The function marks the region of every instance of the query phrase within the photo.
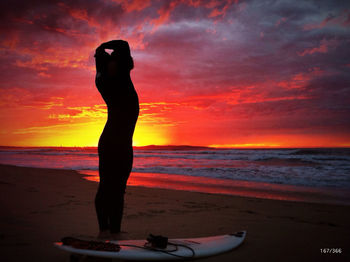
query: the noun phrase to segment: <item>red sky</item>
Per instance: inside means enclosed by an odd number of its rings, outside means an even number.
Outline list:
[[[0,78],[0,145],[35,146],[96,146],[106,120],[106,107],[95,86],[94,50],[100,43],[114,39],[124,39],[129,42],[135,63],[132,78],[139,96],[141,110],[134,137],[134,145],[163,144],[176,144],[251,147],[269,146],[288,147],[350,146],[350,1],[276,1],[258,0],[252,1],[178,0],[174,1],[108,0],[50,0],[46,1],[28,0],[2,0],[0,6]]]

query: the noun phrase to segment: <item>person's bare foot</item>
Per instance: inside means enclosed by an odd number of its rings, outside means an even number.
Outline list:
[[[121,232],[115,233],[111,233],[111,240],[127,240],[128,238],[128,232],[122,231]]]
[[[110,239],[111,235],[109,231],[110,230],[102,230],[104,231],[100,231],[97,237],[97,239],[103,240]]]

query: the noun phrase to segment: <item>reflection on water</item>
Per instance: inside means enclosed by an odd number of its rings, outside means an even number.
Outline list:
[[[309,202],[339,204],[343,204],[350,205],[350,192],[343,190],[338,190],[326,188],[313,188],[309,187],[267,183],[263,182],[244,181],[224,179],[218,179],[171,174],[157,173],[144,173],[132,172],[128,181],[128,186],[140,186],[152,188],[158,188],[189,191],[220,194],[233,195],[248,197],[283,200]],[[84,175],[84,178],[90,181],[99,182],[98,171],[92,170],[81,170],[78,172]]]

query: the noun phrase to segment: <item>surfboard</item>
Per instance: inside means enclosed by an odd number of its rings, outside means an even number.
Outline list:
[[[60,249],[73,254],[109,258],[113,258],[125,260],[137,260],[141,261],[148,260],[178,260],[192,258],[208,257],[226,252],[236,248],[243,243],[246,236],[246,231],[241,231],[231,234],[194,238],[189,238],[169,239],[168,244],[166,248],[157,248],[149,246],[148,240],[136,240],[100,241],[94,241],[95,246],[99,243],[108,243],[106,248],[110,251],[100,250],[94,250],[83,248],[78,248],[59,242],[55,242],[54,245]]]

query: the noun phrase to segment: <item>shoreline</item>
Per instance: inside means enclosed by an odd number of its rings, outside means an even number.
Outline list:
[[[125,198],[125,209],[122,227],[132,239],[145,239],[149,233],[163,235],[171,238],[196,237],[225,234],[247,229],[247,237],[243,245],[233,251],[217,256],[201,259],[202,262],[217,261],[252,261],[258,257],[262,261],[293,261],[297,258],[312,261],[344,261],[350,257],[348,246],[350,242],[350,210],[349,206],[264,199],[163,189],[128,186]],[[64,236],[72,236],[86,238],[94,238],[98,233],[97,221],[94,208],[94,198],[98,183],[85,180],[76,172],[72,170],[32,168],[0,165],[0,190],[1,226],[0,249],[4,261],[23,261],[29,257],[34,261],[67,261],[70,255],[54,247],[53,242],[58,241]],[[320,254],[320,248],[342,248],[343,254]],[[105,261],[92,258],[87,261]]]
[[[192,192],[224,195],[246,197],[250,197],[260,199],[266,199],[286,201],[293,201],[309,203],[321,203],[350,206],[350,190],[345,188],[323,187],[314,187],[302,185],[282,184],[258,181],[238,180],[185,175],[161,173],[151,173],[131,172],[127,186],[132,186],[150,188]],[[95,183],[99,182],[98,170],[78,170],[40,167],[20,166],[9,164],[0,164],[0,166],[8,166],[26,168],[49,169],[67,171],[72,171],[79,175],[84,180],[91,181]]]
[[[315,203],[321,203],[345,205],[350,206],[350,191],[343,188],[339,188],[311,187],[298,185],[276,184],[264,182],[237,180],[214,178],[196,176],[172,174],[160,173],[150,173],[132,172],[128,181],[128,186],[140,186],[150,188],[161,188],[171,190],[175,190],[215,194],[257,198],[262,199],[269,199]],[[99,182],[98,171],[92,170],[75,170],[87,180],[97,182]]]

